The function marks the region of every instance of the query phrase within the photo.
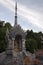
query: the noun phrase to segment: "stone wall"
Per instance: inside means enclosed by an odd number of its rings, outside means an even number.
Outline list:
[[[0,53],[0,63],[3,61],[6,56],[5,52],[1,52],[3,53]]]

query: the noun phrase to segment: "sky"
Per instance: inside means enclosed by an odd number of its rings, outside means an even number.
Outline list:
[[[6,22],[10,22],[12,26],[13,25],[14,25],[15,20],[14,15],[15,17],[15,2],[17,1],[17,16],[18,18],[17,19],[18,25],[19,23],[21,27],[25,30],[29,29],[30,31],[31,29],[35,32],[37,32],[42,31],[43,33],[43,0],[4,0],[0,0],[0,20],[4,20]]]

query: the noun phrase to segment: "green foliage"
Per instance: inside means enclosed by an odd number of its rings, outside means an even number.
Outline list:
[[[42,36],[43,35],[42,32],[36,33],[35,33],[31,30],[32,31],[27,30],[26,33],[27,33],[26,38],[25,47],[26,45],[26,50],[31,52],[32,54],[34,51],[34,49],[41,49],[41,40],[40,36]]]
[[[8,28],[10,30],[12,26],[11,25],[11,24],[7,22],[6,24],[5,22],[5,28],[7,29]]]
[[[6,23],[5,26],[0,27],[0,53],[6,50],[6,48],[7,44],[5,39],[6,33],[7,28],[10,30],[12,26],[11,25],[10,23]]]
[[[37,49],[37,41],[34,39],[30,39],[32,38],[28,39],[27,39],[25,43],[26,49],[26,50],[32,52],[30,53],[34,53],[34,50]]]
[[[5,38],[6,32],[4,27],[3,27],[1,28],[0,29],[0,52],[4,51],[6,47],[6,46]]]

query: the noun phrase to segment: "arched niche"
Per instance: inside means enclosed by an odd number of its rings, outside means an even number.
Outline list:
[[[18,34],[18,35],[15,36],[14,45],[14,51],[18,52],[22,51],[22,36]]]

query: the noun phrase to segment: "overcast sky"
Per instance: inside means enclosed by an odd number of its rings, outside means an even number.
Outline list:
[[[17,11],[18,15],[18,24],[20,24],[23,29],[27,30],[27,29],[31,30],[32,29],[34,31],[39,32],[37,31],[42,31],[43,33],[43,0],[16,0],[17,2],[18,13]],[[14,20],[15,12],[15,0],[0,0],[0,20],[5,20],[3,21],[10,22],[13,26],[14,24],[14,22],[15,18]]]

